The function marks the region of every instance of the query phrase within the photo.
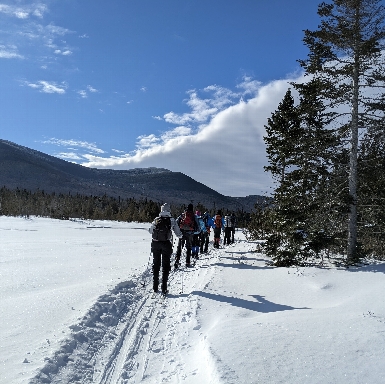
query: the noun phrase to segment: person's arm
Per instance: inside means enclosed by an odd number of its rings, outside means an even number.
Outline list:
[[[155,222],[154,220],[151,224],[150,228],[148,230],[150,234],[152,234],[155,226]]]
[[[172,229],[175,234],[178,238],[182,238],[183,236],[179,227],[177,220],[174,219],[174,218],[170,218],[171,222]]]

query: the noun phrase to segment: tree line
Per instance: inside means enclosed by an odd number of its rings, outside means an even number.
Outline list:
[[[42,190],[31,191],[24,189],[9,189],[3,186],[0,190],[0,215],[11,216],[38,216],[66,220],[73,218],[77,218],[93,220],[110,220],[132,222],[152,222],[158,215],[160,211],[161,203],[145,198],[137,200],[133,198],[122,199],[105,195],[101,196],[75,194],[51,193],[47,193]],[[235,211],[238,221],[238,226],[243,227],[247,224],[251,214],[242,210]],[[171,213],[173,217],[178,217],[185,208],[185,205],[171,205]],[[215,214],[213,209],[207,209],[203,204],[199,203],[194,207],[201,212],[208,211],[211,215]],[[229,212],[226,208],[221,208],[224,213]]]
[[[309,51],[307,59],[298,61],[305,73],[305,81],[293,82],[275,111],[267,121],[265,141],[267,148],[268,165],[264,170],[271,173],[275,183],[272,197],[256,206],[248,228],[250,237],[256,239],[265,238],[265,251],[279,267],[300,264],[310,257],[320,257],[331,253],[344,255],[348,264],[355,263],[365,256],[369,256],[381,259],[385,258],[385,64],[384,55],[385,30],[384,26],[385,10],[380,0],[334,0],[331,4],[321,3],[317,9],[321,22],[316,31],[305,30],[303,40]]]

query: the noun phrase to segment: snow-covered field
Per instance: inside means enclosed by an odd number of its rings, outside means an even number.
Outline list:
[[[256,244],[247,242],[240,231],[236,234],[236,243],[202,256],[195,267],[174,272],[170,276],[170,295],[165,299],[151,297],[150,244],[149,224],[85,221],[62,221],[40,218],[23,219],[0,216],[0,330],[0,384],[45,383],[215,383],[384,383],[385,339],[385,263],[379,263],[347,269],[330,266],[286,269],[271,267],[263,254],[254,252]]]

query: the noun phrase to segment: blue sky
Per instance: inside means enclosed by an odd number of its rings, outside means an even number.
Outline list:
[[[125,169],[154,166],[182,172],[226,195],[233,196],[268,193],[272,185],[271,179],[263,170],[266,160],[265,147],[262,139],[267,118],[277,107],[288,87],[288,81],[300,78],[302,74],[296,60],[305,58],[308,52],[302,41],[304,28],[315,30],[320,20],[316,13],[319,0],[91,0],[50,0],[41,2],[0,0],[0,92],[1,138],[77,163],[98,168]]]

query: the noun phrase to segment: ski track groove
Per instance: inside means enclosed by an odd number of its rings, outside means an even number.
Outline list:
[[[118,324],[107,326],[104,330],[104,334],[96,344],[79,344],[73,354],[86,364],[87,372],[82,371],[84,364],[65,366],[57,374],[51,376],[52,383],[61,382],[62,373],[71,375],[80,379],[77,383],[91,384],[128,384],[140,382],[147,383],[154,383],[153,378],[157,377],[163,382],[183,383],[189,374],[199,374],[200,368],[191,368],[190,357],[196,358],[203,353],[208,358],[210,354],[212,363],[205,367],[214,378],[218,373],[208,343],[199,331],[200,327],[197,318],[199,307],[199,298],[193,292],[204,290],[208,285],[218,267],[217,263],[223,254],[223,248],[220,249],[210,249],[209,254],[202,254],[192,268],[182,267],[171,271],[169,278],[169,286],[171,293],[164,299],[151,297],[152,277],[149,264],[137,279],[136,291],[132,293],[133,300],[126,301],[126,309],[119,315]],[[119,286],[105,298],[98,300],[97,305],[101,305],[110,298],[116,298],[121,292]],[[198,354],[196,350],[197,346],[188,341],[192,334],[198,341]],[[158,371],[154,373],[154,365],[151,360],[156,358]],[[47,382],[38,380],[32,384]],[[204,361],[198,358],[205,366]]]
[[[144,297],[142,301],[140,302],[138,310],[134,311],[126,321],[126,326],[121,333],[118,341],[115,345],[112,354],[110,355],[102,376],[100,379],[94,378],[94,382],[100,384],[116,383],[120,375],[123,364],[122,359],[127,355],[135,354],[136,346],[140,344],[141,338],[140,328],[141,330],[145,321],[145,314],[143,314],[147,307],[148,297]]]

